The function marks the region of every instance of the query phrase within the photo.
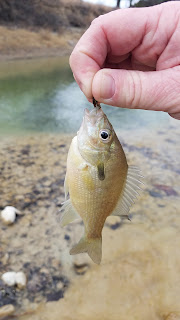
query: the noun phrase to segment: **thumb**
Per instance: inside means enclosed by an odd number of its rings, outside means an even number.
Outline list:
[[[105,69],[99,70],[94,76],[92,84],[92,93],[95,99],[99,102],[119,107],[144,109],[151,110],[163,111],[167,112],[175,118],[180,119],[180,67],[173,67],[175,68],[159,71],[146,72],[140,71]]]

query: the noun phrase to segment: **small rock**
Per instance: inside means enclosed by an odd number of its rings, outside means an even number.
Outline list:
[[[54,258],[55,259],[52,259],[51,263],[52,267],[57,268],[55,269],[59,269],[61,264],[59,260]]]
[[[5,224],[9,225],[14,223],[16,218],[16,214],[20,214],[20,211],[15,208],[16,207],[10,206],[6,206],[1,212],[1,218]]]
[[[66,234],[65,233],[64,239],[68,241],[69,239],[70,241],[70,236]]]
[[[167,196],[178,196],[178,194],[173,188],[173,187],[166,185],[158,184],[153,185],[159,190],[164,192],[166,195]]]
[[[40,273],[45,273],[43,274],[49,275],[49,270],[46,268],[44,267],[39,270]]]
[[[87,265],[83,265],[85,266],[77,267],[76,266],[75,270],[78,275],[84,275],[88,269],[88,266]]]
[[[0,307],[0,319],[8,316],[14,313],[15,309],[13,305],[11,304],[7,304],[9,305],[6,305],[2,307]]]
[[[57,301],[62,298],[64,297],[64,292],[61,290],[60,290],[56,292],[52,292],[48,294],[47,293],[46,299],[47,297],[47,301]]]
[[[117,229],[121,226],[121,222],[117,222],[114,224],[110,225],[110,227],[112,230],[116,230]]]
[[[24,200],[24,195],[20,194],[22,195],[16,195],[16,200]]]
[[[64,287],[64,286],[63,282],[59,281],[56,286],[58,290],[62,290]]]
[[[46,283],[47,283],[45,275],[44,274],[44,278],[42,275],[34,273],[31,280],[29,281],[28,282],[27,288],[30,293],[33,293],[33,295],[43,290]]]
[[[180,314],[179,314],[172,312],[170,313],[166,316],[165,315],[164,320],[180,320]]]
[[[78,275],[82,275],[85,274],[89,267],[89,264],[85,257],[80,255],[81,256],[75,256],[74,259],[74,267],[75,271]]]
[[[49,187],[51,185],[51,181],[48,180],[44,182],[43,185],[44,186]]]
[[[17,272],[15,276],[15,280],[16,284],[19,289],[24,289],[26,287],[27,279],[25,274],[23,273],[25,272]]]
[[[107,221],[106,225],[112,229],[113,230],[115,230],[122,226],[122,222],[127,221],[131,221],[130,217],[128,216],[111,216],[113,217],[109,217]]]
[[[153,197],[158,198],[162,198],[163,196],[161,193],[153,190],[149,190],[149,194]]]
[[[3,274],[1,278],[6,285],[10,286],[14,286],[16,283],[16,272],[7,272]]]
[[[9,259],[9,254],[7,253],[5,253],[1,260],[2,264],[5,265],[8,263]]]
[[[22,289],[26,287],[27,280],[26,275],[22,272],[7,272],[3,274],[1,278],[5,284],[9,286],[13,286],[18,285],[16,286],[20,289]]]

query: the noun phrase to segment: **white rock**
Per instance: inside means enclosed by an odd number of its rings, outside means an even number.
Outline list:
[[[3,274],[1,278],[3,281],[3,282],[9,286],[14,286],[16,283],[16,272],[7,272]]]
[[[10,315],[14,313],[15,309],[13,305],[9,304],[10,305],[5,305],[2,307],[0,307],[0,319],[1,319]]]
[[[16,218],[16,213],[19,213],[19,209],[18,211],[15,207],[11,206],[6,206],[1,212],[1,217],[4,223],[8,225],[13,224]]]
[[[25,272],[17,272],[15,276],[15,281],[17,285],[18,288],[21,289],[25,288],[26,287],[27,279],[25,274],[23,273]]]

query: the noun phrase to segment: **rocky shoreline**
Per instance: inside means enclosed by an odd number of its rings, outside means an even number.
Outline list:
[[[69,231],[62,231],[60,227],[56,229],[58,217],[58,211],[60,204],[64,198],[63,186],[66,164],[66,159],[70,138],[42,137],[37,137],[9,139],[5,142],[1,143],[0,157],[1,161],[1,181],[0,192],[1,196],[0,207],[1,211],[6,205],[11,205],[19,209],[22,214],[17,217],[14,225],[10,226],[6,226],[1,222],[0,272],[24,270],[28,279],[27,290],[23,291],[13,288],[5,286],[0,279],[0,307],[6,304],[14,304],[18,307],[22,307],[22,304],[28,299],[30,303],[35,303],[45,301],[57,300],[62,297],[69,283],[66,274],[63,269],[60,253],[62,249],[57,246],[54,251],[51,241],[53,239],[60,243],[63,242],[63,248],[70,240]]]
[[[57,320],[61,313],[61,319],[110,319],[117,320],[121,312],[129,320],[134,318],[130,310],[134,310],[139,319],[152,319],[152,313],[154,320],[169,319],[167,314],[173,313],[179,318],[178,302],[179,260],[179,244],[180,216],[178,215],[179,205],[179,162],[175,155],[177,151],[179,130],[177,121],[171,119],[169,126],[163,130],[159,129],[153,136],[145,134],[143,141],[141,134],[134,131],[127,139],[127,132],[121,132],[121,140],[127,155],[129,164],[139,165],[142,169],[146,180],[144,190],[139,199],[130,212],[131,221],[121,221],[114,217],[108,218],[103,233],[103,260],[100,266],[94,265],[86,255],[70,256],[68,252],[74,243],[78,241],[83,229],[82,222],[72,224],[63,229],[59,225],[59,207],[64,198],[64,192],[63,188],[67,154],[72,137],[68,135],[42,134],[12,137],[2,137],[0,144],[0,165],[1,175],[0,192],[1,196],[0,203],[1,210],[8,205],[12,205],[22,212],[12,226],[6,226],[0,221],[1,242],[0,251],[0,275],[7,271],[24,272],[28,278],[25,290],[20,290],[16,287],[8,287],[0,279],[0,307],[11,303],[15,308],[14,315],[22,320],[48,319]],[[138,295],[144,303],[140,306],[137,300]],[[167,286],[172,286],[170,287],[162,298],[162,294]],[[123,304],[118,304],[119,299],[118,294]],[[166,309],[164,301],[168,302]],[[167,133],[170,127],[172,132]],[[95,304],[98,309],[92,308]]]

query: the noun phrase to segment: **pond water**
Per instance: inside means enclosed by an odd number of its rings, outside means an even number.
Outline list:
[[[0,219],[0,320],[3,312],[2,306],[9,304],[14,307],[12,319],[33,320],[78,320],[117,320],[121,319],[136,320],[180,320],[180,314],[180,198],[180,147],[179,143],[180,131],[180,122],[161,112],[122,109],[105,106],[103,108],[119,136],[127,157],[128,163],[140,167],[145,178],[142,194],[130,210],[131,221],[122,221],[116,217],[108,217],[103,230],[103,254],[101,266],[97,266],[84,254],[70,257],[69,250],[78,241],[83,231],[82,223],[71,224],[64,228],[60,227],[58,210],[64,198],[64,182],[67,155],[71,139],[79,128],[85,107],[93,107],[85,98],[73,79],[67,58],[52,58],[47,59],[16,61],[9,61],[0,64],[0,211],[9,204],[21,211],[12,226],[6,226]],[[21,290],[14,286],[8,287],[1,279],[1,275],[6,271],[25,272],[27,279],[27,287]]]
[[[84,107],[90,108],[92,107],[78,87],[73,78],[68,62],[68,58],[52,58],[48,59],[4,62],[0,67],[1,72],[0,77],[0,134],[20,134],[41,132],[73,133],[77,131],[82,120]],[[162,126],[168,122],[169,118],[166,114],[159,112],[114,108],[105,106],[104,110],[107,114],[115,129],[125,129],[130,130],[135,128],[140,129],[149,127],[149,129],[156,127]]]

